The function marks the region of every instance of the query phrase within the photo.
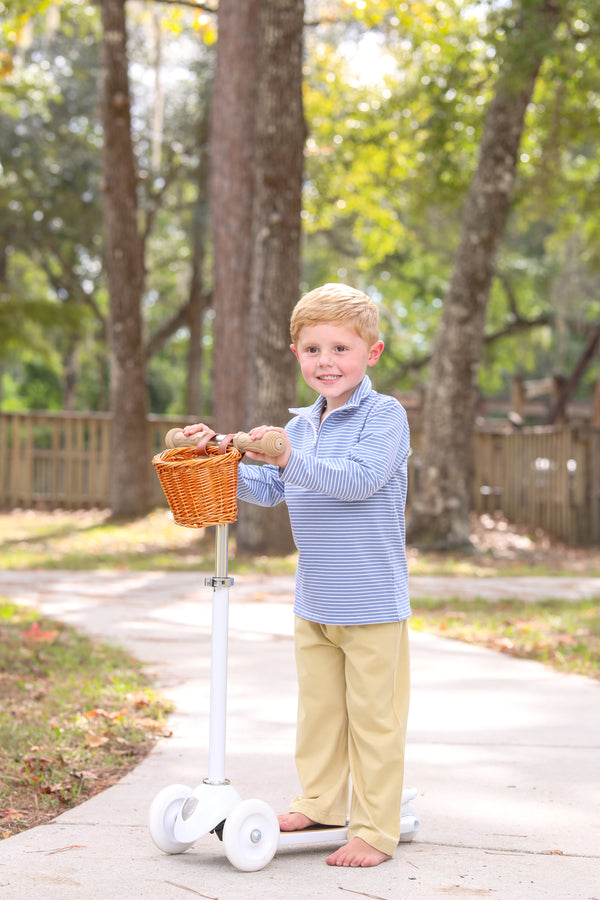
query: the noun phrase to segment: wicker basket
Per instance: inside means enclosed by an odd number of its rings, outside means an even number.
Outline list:
[[[237,500],[236,496],[238,467],[241,454],[233,448],[222,454],[218,454],[217,448],[207,447],[207,456],[198,454],[196,448],[178,448],[164,451],[156,455],[152,461],[172,511],[176,523],[186,527],[201,527],[232,523],[237,519]]]

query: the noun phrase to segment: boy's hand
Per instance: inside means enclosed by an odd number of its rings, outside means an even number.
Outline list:
[[[253,440],[257,440],[263,437],[266,432],[275,431],[281,434],[285,442],[284,450],[277,456],[273,457],[262,453],[246,450],[245,455],[249,458],[261,462],[272,464],[281,468],[285,468],[290,457],[292,449],[290,441],[285,429],[274,426],[259,426],[249,431],[248,434]]]
[[[186,436],[198,435],[198,441],[197,448],[200,453],[204,453],[206,446],[211,439],[215,436],[216,432],[206,425],[202,423],[185,426],[182,430]],[[219,444],[218,453],[225,453],[233,437],[233,433],[225,436],[224,440]]]

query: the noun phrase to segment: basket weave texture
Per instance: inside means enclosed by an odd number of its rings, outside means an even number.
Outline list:
[[[218,454],[217,448],[207,447],[207,456],[198,454],[195,447],[166,450],[154,456],[152,461],[177,524],[193,528],[232,523],[237,519],[237,499],[236,495],[238,470],[241,455],[234,447],[223,454]]]

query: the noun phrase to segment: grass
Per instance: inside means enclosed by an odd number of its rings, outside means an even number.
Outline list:
[[[600,606],[597,599],[574,602],[551,599],[532,602],[503,600],[492,603],[484,600],[466,601],[447,598],[443,600],[420,600],[413,604],[412,629],[483,646],[518,657],[531,659],[551,666],[558,671],[600,679]]]
[[[35,610],[0,601],[0,837],[4,838],[46,821],[97,793],[123,776],[145,756],[157,737],[168,734],[165,718],[170,706],[152,690],[140,664],[121,649],[93,641],[60,623],[39,616]]]
[[[112,523],[106,510],[37,512],[17,510],[0,515],[0,570],[57,569],[78,570],[111,569],[181,571],[212,571],[214,564],[214,529],[191,529],[175,526],[168,509],[158,509],[147,516],[124,524]],[[423,554],[409,547],[409,563],[412,574],[482,576],[498,574],[509,575],[567,575],[582,574],[600,577],[600,548],[584,549],[570,548],[549,540],[546,536],[510,528],[505,521],[483,517],[474,521],[473,537],[476,549],[474,554],[460,556],[437,553]],[[233,538],[229,555],[229,567],[232,573],[257,572],[264,574],[292,574],[295,570],[296,554],[283,557],[243,557],[236,553]]]
[[[98,569],[126,569],[134,571],[158,570],[169,571],[212,571],[214,567],[214,529],[192,529],[175,526],[169,511],[160,509],[143,518],[121,524],[111,523],[108,511],[94,510],[71,513],[59,510],[51,512],[16,511],[0,516],[0,569],[20,570],[37,569],[89,570]],[[228,565],[232,572],[259,571],[268,574],[293,573],[295,569],[295,554],[288,557],[237,558],[231,551]]]

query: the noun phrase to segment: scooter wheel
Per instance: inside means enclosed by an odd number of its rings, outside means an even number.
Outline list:
[[[249,799],[242,802],[235,807],[226,819],[223,831],[223,842],[226,855],[232,865],[241,871],[256,871],[262,869],[271,861],[278,847],[280,832],[277,816],[268,804],[262,800]]]
[[[183,843],[176,840],[174,836],[174,825],[178,814],[187,797],[192,793],[192,789],[184,785],[176,784],[165,788],[156,795],[149,810],[149,828],[152,839],[156,846],[165,853],[172,855],[182,853],[191,847],[193,843]]]
[[[402,805],[401,814],[402,812],[402,823],[405,824],[411,821],[414,827],[413,830],[407,831],[403,831],[400,836],[400,842],[411,842],[415,837],[419,827],[419,814],[417,809],[410,801]]]

